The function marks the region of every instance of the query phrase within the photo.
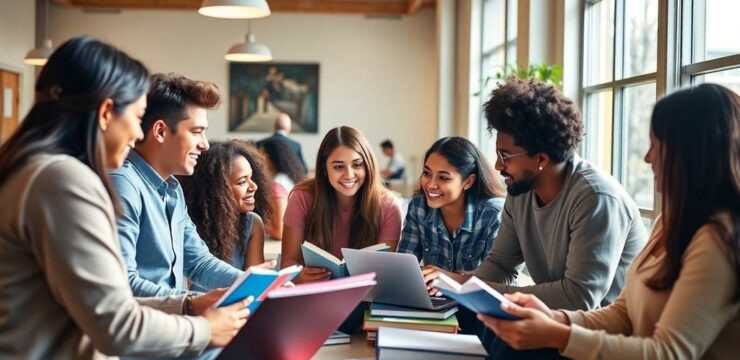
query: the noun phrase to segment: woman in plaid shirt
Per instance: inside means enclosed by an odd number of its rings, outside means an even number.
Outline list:
[[[467,139],[460,137],[445,137],[435,142],[425,155],[424,166],[419,188],[410,202],[397,252],[414,254],[427,265],[432,265],[445,270],[456,272],[473,271],[487,255],[491,248],[500,223],[500,213],[503,208],[505,191],[499,178],[492,172],[492,168],[478,148]]]

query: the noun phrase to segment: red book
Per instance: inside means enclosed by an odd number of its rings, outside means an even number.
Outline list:
[[[260,308],[255,312],[233,340],[221,352],[219,359],[289,359],[293,360],[310,359],[369,292],[375,284],[375,272],[322,282],[300,285],[290,288],[280,288],[270,292]]]

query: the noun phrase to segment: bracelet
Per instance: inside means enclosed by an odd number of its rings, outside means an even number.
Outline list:
[[[184,307],[183,311],[184,315],[194,315],[193,312],[193,301],[192,303],[193,295],[191,294],[187,294],[183,306]]]

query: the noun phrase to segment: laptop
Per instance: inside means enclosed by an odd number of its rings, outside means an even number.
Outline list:
[[[442,310],[458,305],[455,301],[450,299],[430,296],[427,290],[419,264],[418,259],[412,254],[404,254],[391,252],[371,251],[346,248],[341,249],[349,274],[354,275],[372,272],[376,273],[376,286],[364,300],[375,302],[435,311]]]

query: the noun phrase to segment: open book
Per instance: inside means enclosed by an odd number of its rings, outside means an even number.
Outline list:
[[[304,242],[302,245],[302,251],[305,267],[318,267],[325,268],[332,273],[332,278],[339,278],[349,276],[344,260],[339,259],[330,253],[309,242]],[[379,243],[359,250],[380,251],[390,251],[390,247],[384,243]]]
[[[299,274],[302,269],[302,265],[294,265],[278,271],[254,267],[250,267],[239,277],[219,300],[214,303],[213,307],[227,306],[242,300],[250,296],[254,296],[254,300],[248,307],[251,315],[257,309],[270,291],[279,288]]]
[[[474,276],[463,284],[459,283],[445,274],[440,274],[438,278],[433,281],[432,285],[445,295],[446,297],[451,298],[474,312],[483,314],[502,319],[511,320],[518,320],[519,318],[504,311],[500,308],[502,303],[514,304],[497,291],[478,278]]]

